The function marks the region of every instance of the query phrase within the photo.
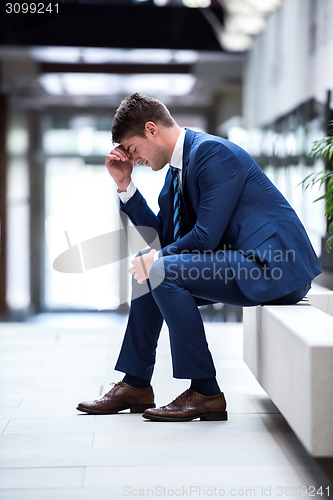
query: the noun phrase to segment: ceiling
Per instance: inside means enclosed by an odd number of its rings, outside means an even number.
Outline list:
[[[184,49],[214,51],[221,51],[220,45],[209,23],[203,14],[203,9],[169,5],[162,8],[154,6],[149,2],[115,3],[109,0],[105,1],[91,1],[78,0],[74,3],[57,2],[58,10],[39,15],[23,12],[0,15],[0,44],[93,47],[152,48]],[[223,23],[224,11],[221,6],[211,6],[210,8],[216,17]],[[6,5],[3,1],[1,9]]]
[[[139,91],[162,99],[166,104],[181,107],[203,107],[212,105],[218,94],[241,88],[245,54],[223,51],[210,25],[200,9],[192,9],[177,5],[158,8],[151,2],[123,1],[122,5],[102,0],[93,3],[81,0],[75,3],[61,3],[66,10],[61,15],[38,24],[35,18],[25,20],[19,17],[0,16],[0,44],[1,90],[15,96],[24,107],[39,108],[51,106],[87,106],[92,107],[117,106],[121,98],[135,91]],[[222,24],[224,13],[220,6],[211,6],[212,11]]]
[[[190,51],[182,52],[183,57],[192,58],[192,62],[185,63],[169,62],[146,63],[145,56],[154,56],[155,61],[166,54],[156,51],[141,51],[141,59],[133,64],[133,50],[124,51],[122,63],[71,63],[58,61],[54,62],[46,61],[49,47],[37,58],[36,47],[0,47],[0,58],[2,69],[2,90],[20,99],[23,106],[35,108],[49,106],[116,106],[123,97],[135,91],[161,98],[166,104],[189,107],[209,106],[220,93],[241,87],[244,56],[234,54]],[[59,58],[66,59],[66,52],[71,49],[64,47],[58,50]],[[90,49],[90,57],[98,59],[99,51]],[[170,51],[171,55],[182,54],[177,51]],[[82,48],[79,52],[84,53],[86,49]]]

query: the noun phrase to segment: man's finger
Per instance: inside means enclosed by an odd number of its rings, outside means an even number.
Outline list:
[[[112,159],[115,159],[119,161],[125,161],[127,158],[122,154],[121,154],[114,150],[115,151],[111,151],[108,156],[109,157]]]
[[[117,154],[123,161],[127,161],[132,159],[132,155],[128,152],[121,146],[119,146],[110,152],[112,153],[110,154]]]
[[[148,277],[148,274],[144,260],[143,256],[138,257],[140,258],[140,260],[143,270],[146,276],[147,275]]]
[[[110,153],[106,158],[106,162],[108,162],[112,163],[116,161],[117,162],[122,161],[120,157],[117,155],[112,154]]]

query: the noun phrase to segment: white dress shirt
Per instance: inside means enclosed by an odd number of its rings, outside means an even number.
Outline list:
[[[183,157],[183,153],[185,136],[186,130],[182,129],[180,134],[178,138],[171,158],[170,165],[178,169],[178,177],[179,185],[182,192],[182,179]]]

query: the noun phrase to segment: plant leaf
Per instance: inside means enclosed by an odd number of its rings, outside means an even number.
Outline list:
[[[326,249],[326,251],[329,253],[330,252],[333,241],[333,234],[332,236],[328,238],[325,245]]]

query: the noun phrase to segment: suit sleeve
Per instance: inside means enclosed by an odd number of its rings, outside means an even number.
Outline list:
[[[245,184],[247,173],[236,157],[227,147],[214,141],[207,141],[198,147],[194,160],[194,171],[196,180],[200,193],[200,199],[197,220],[192,230],[178,241],[167,246],[161,250],[163,256],[178,254],[185,252],[216,250],[240,197]]]
[[[157,235],[162,246],[163,245],[162,238],[163,226],[163,222],[160,214],[156,215],[154,213],[149,207],[145,199],[137,188],[134,194],[125,204],[120,201],[120,210],[127,214],[131,221],[137,228],[139,232],[148,245],[151,245]]]

